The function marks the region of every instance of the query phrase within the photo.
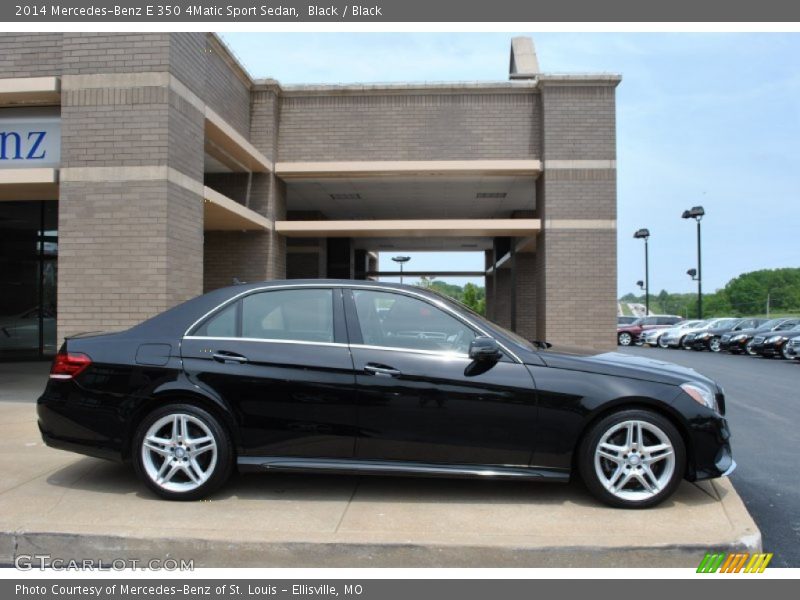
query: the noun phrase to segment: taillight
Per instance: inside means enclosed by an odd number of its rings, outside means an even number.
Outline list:
[[[92,361],[86,354],[73,352],[67,352],[62,350],[56,356],[53,362],[50,373],[50,378],[55,379],[70,379],[78,375],[91,365]]]

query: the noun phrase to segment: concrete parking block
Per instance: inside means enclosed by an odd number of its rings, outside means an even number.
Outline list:
[[[578,482],[567,485],[511,482],[318,475],[241,475],[208,500],[188,503],[159,500],[142,486],[128,467],[47,448],[40,441],[33,404],[0,402],[0,469],[4,475],[0,491],[0,563],[9,563],[20,554],[45,553],[58,558],[133,559],[167,558],[194,559],[196,566],[483,566],[696,566],[706,550],[760,550],[760,534],[728,479],[681,486],[674,497],[653,510],[618,510],[599,505]]]

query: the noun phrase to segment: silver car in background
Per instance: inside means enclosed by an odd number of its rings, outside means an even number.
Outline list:
[[[646,331],[642,336],[644,343],[650,346],[658,346],[662,348],[669,348],[668,341],[675,339],[682,339],[683,334],[682,332],[702,326],[706,321],[694,320],[685,321],[673,327],[665,329]],[[673,347],[677,347],[679,344],[677,341]]]

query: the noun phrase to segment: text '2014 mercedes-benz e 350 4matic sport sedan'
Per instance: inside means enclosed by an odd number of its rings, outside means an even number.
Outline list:
[[[38,401],[39,430],[49,446],[131,463],[144,484],[163,498],[192,500],[206,496],[224,484],[233,470],[468,477],[565,482],[578,473],[594,496],[615,507],[649,507],[669,497],[683,479],[696,480],[725,476],[734,470],[723,391],[717,384],[692,370],[662,362],[610,353],[580,355],[529,342],[449,299],[428,290],[376,282],[294,280],[232,286],[197,297],[123,332],[68,337],[54,361],[47,388]]]

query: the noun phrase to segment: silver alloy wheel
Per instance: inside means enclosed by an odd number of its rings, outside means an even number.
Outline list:
[[[186,413],[171,413],[157,420],[147,431],[142,441],[141,456],[144,469],[149,478],[162,489],[173,492],[190,492],[204,484],[212,475],[216,466],[218,453],[217,444],[210,429],[201,419]]]
[[[745,351],[748,355],[752,356],[756,356],[758,352],[756,352],[753,347],[754,343],[752,340],[745,345]]]
[[[720,352],[721,348],[720,343],[720,338],[718,337],[713,337],[711,341],[709,343],[709,349],[713,352]]]
[[[661,335],[658,339],[658,346],[663,349],[664,349],[668,348],[668,344],[665,335]]]
[[[789,360],[790,360],[794,357],[790,353],[791,338],[789,341],[785,342],[782,348],[781,353],[784,359]]]
[[[633,502],[648,500],[668,486],[675,472],[675,451],[669,438],[664,431],[650,422],[638,420],[628,420],[614,425],[603,434],[595,450],[594,463],[597,477],[606,490],[620,499]]]
[[[618,337],[619,344],[623,346],[627,346],[631,345],[632,341],[632,335],[626,332],[622,332]]]

